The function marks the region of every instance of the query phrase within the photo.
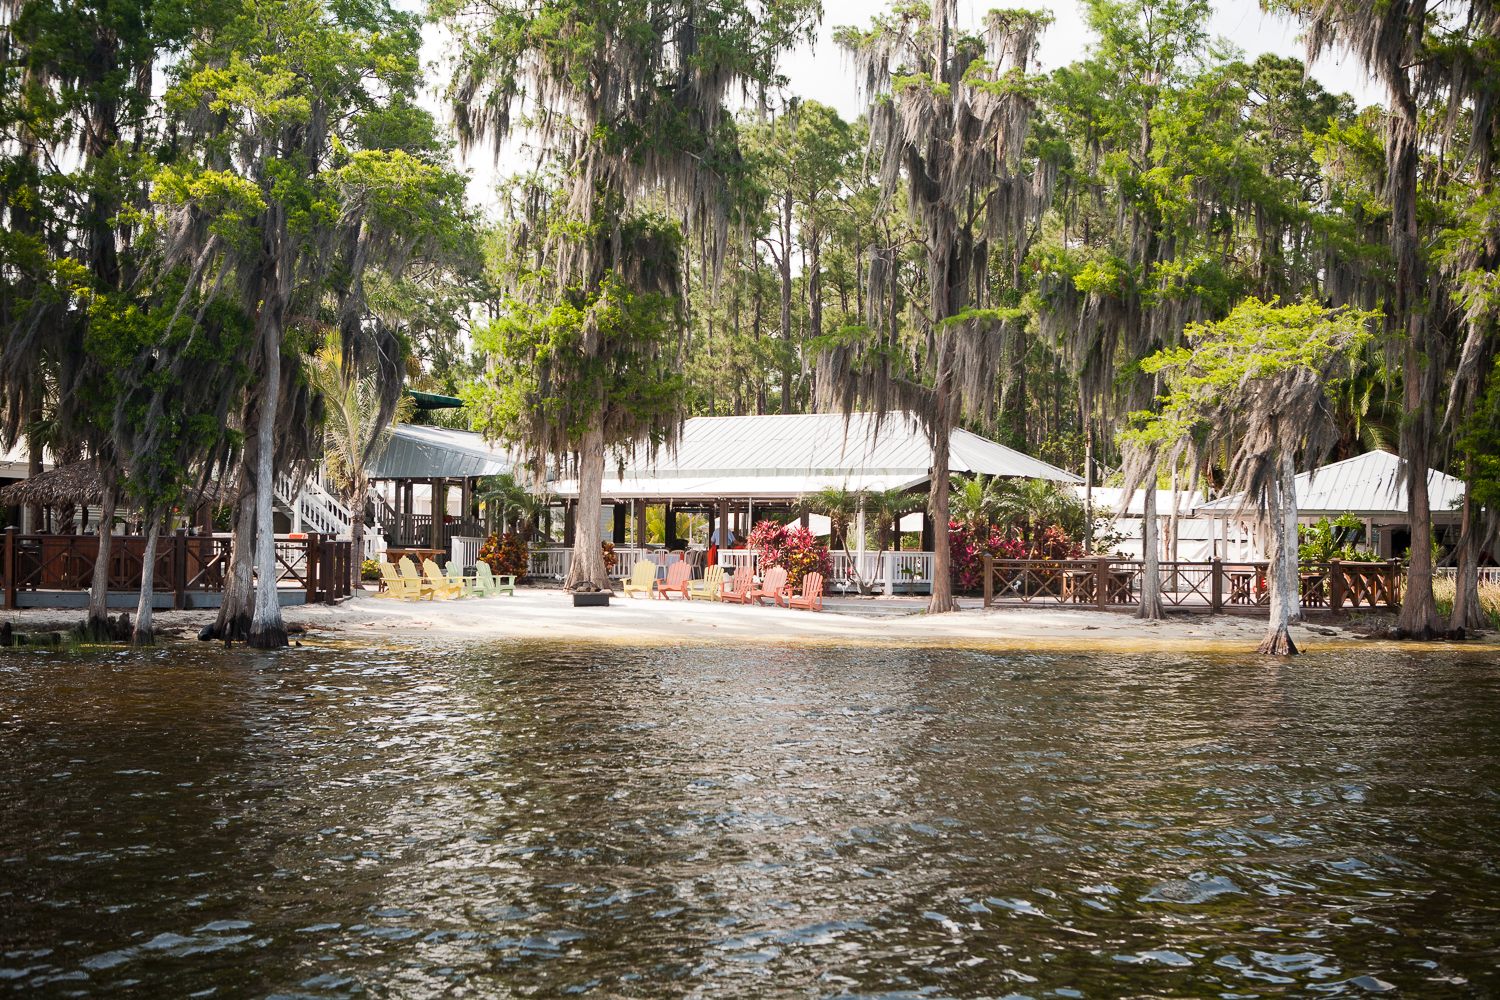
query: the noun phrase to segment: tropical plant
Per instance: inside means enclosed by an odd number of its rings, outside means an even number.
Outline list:
[[[762,568],[780,567],[787,571],[789,587],[798,588],[806,574],[814,572],[821,574],[827,587],[832,574],[832,559],[826,546],[809,530],[798,525],[785,526],[769,520],[762,520],[753,527],[747,542],[749,549],[760,551],[759,561]]]
[[[491,527],[498,526],[501,531],[513,531],[529,539],[537,516],[546,506],[545,498],[538,496],[517,479],[513,471],[480,478],[475,496],[477,501],[486,505],[486,517],[492,518]]]
[[[489,536],[481,546],[477,558],[487,563],[495,574],[514,576],[519,580],[529,575],[529,550],[526,540],[516,533],[508,531],[503,534],[497,532]]]

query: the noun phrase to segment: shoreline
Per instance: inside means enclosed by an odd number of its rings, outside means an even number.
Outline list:
[[[455,639],[551,639],[633,645],[657,643],[729,642],[864,645],[1005,645],[1012,648],[1097,649],[1104,645],[1123,652],[1178,650],[1186,645],[1204,652],[1253,653],[1265,630],[1264,619],[1230,614],[1173,614],[1161,622],[1137,620],[1128,614],[1052,606],[1000,606],[985,610],[977,599],[964,600],[958,613],[928,616],[922,599],[828,598],[823,613],[777,608],[615,596],[609,607],[573,608],[568,593],[556,588],[521,587],[515,595],[442,601],[401,602],[365,591],[335,605],[293,605],[282,608],[285,623],[299,629],[294,639],[353,641],[379,636]],[[1500,648],[1500,636],[1493,631],[1465,640],[1413,644],[1360,635],[1390,623],[1390,615],[1372,614],[1294,625],[1291,634],[1300,649],[1379,647],[1419,650]],[[31,608],[0,613],[20,633],[65,631],[83,619],[78,609]],[[153,612],[155,631],[163,638],[190,641],[216,618],[216,609]]]

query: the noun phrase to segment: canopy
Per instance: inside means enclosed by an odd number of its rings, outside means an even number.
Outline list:
[[[383,447],[372,457],[367,470],[370,479],[441,479],[496,475],[510,470],[514,464],[508,453],[489,443],[476,433],[440,427],[402,423],[394,425]]]

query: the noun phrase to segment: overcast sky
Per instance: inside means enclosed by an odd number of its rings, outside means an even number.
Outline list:
[[[780,70],[790,78],[789,92],[833,106],[850,121],[862,112],[850,65],[831,41],[834,28],[851,24],[867,27],[872,14],[888,6],[868,0],[823,0],[824,15],[816,43],[787,55]],[[1257,0],[1221,0],[1209,24],[1210,35],[1227,39],[1250,59],[1266,52],[1302,58],[1306,52],[1290,19],[1261,12]],[[1042,72],[1084,58],[1086,48],[1094,40],[1084,28],[1080,5],[1072,0],[1012,0],[1017,6],[1052,10],[1056,20],[1042,38],[1038,56]],[[1329,91],[1350,93],[1361,107],[1382,100],[1382,90],[1371,84],[1362,69],[1346,59],[1342,64],[1326,57],[1313,67],[1312,75]],[[478,205],[493,205],[492,189],[497,172],[488,150],[476,150],[464,165],[473,172],[469,198]],[[966,26],[975,26],[986,11],[995,5],[994,0],[959,0],[959,20]],[[440,59],[444,46],[436,30],[428,29],[423,62]],[[512,147],[501,159],[498,174],[505,174],[527,163],[527,158]],[[447,71],[435,67],[428,76],[434,85],[440,84]],[[429,107],[441,114],[434,94],[429,94]]]

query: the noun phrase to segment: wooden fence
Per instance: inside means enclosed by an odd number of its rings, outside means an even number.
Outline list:
[[[17,607],[17,592],[86,592],[92,587],[99,540],[97,535],[23,535],[15,528],[7,528],[0,554],[0,578],[6,610]],[[154,552],[153,591],[173,593],[174,609],[189,607],[190,594],[223,592],[228,572],[233,537],[226,534],[190,536],[181,529],[159,538]],[[351,593],[351,541],[311,533],[303,538],[278,538],[275,545],[279,588],[303,591],[306,603],[332,602]],[[107,590],[111,592],[140,592],[147,540],[144,536],[113,536],[110,548]]]
[[[1002,603],[1080,605],[1106,610],[1139,605],[1144,562],[1103,557],[1069,560],[1010,560],[984,556],[984,606]],[[1163,605],[1168,607],[1204,609],[1213,612],[1268,608],[1270,592],[1266,582],[1267,562],[1232,562],[1216,559],[1206,562],[1164,561],[1159,564]],[[1304,609],[1342,610],[1345,606],[1398,608],[1405,574],[1400,562],[1334,562],[1305,564],[1300,567],[1301,600]]]

